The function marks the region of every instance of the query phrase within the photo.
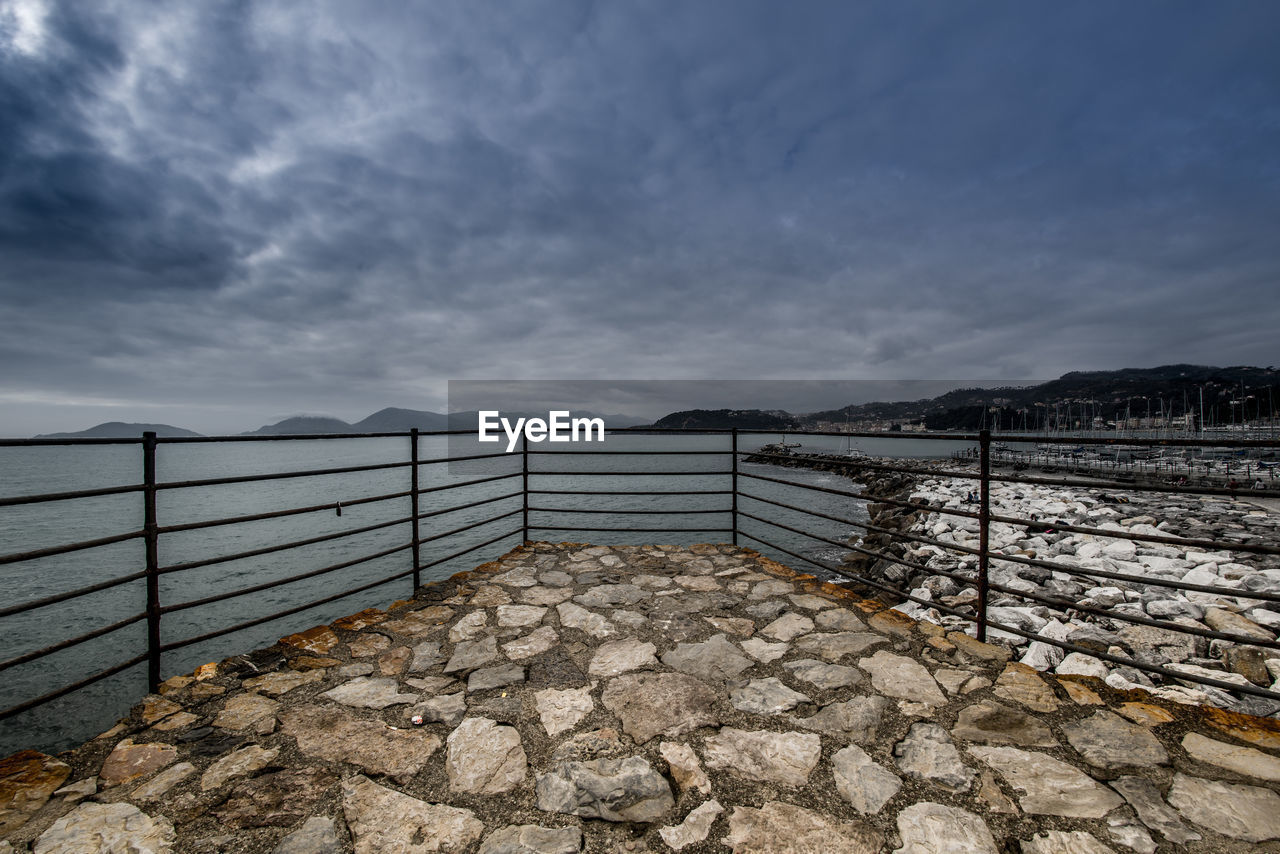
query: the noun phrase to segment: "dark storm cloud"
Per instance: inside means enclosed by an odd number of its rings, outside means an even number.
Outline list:
[[[6,401],[49,398],[210,407],[196,429],[239,429],[296,409],[357,417],[386,404],[444,408],[444,379],[467,377],[1044,377],[1070,370],[1172,362],[1273,363],[1280,258],[1272,232],[1280,211],[1280,66],[1273,47],[1280,16],[1274,5],[985,3],[733,4],[52,4],[12,0],[0,14],[0,339]]]

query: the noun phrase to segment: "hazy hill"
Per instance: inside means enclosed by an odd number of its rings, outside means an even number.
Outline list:
[[[297,435],[330,434],[361,432],[348,423],[336,418],[321,416],[295,416],[271,425],[268,425],[241,435]]]
[[[41,434],[34,438],[140,438],[144,432],[155,432],[159,438],[181,438],[198,437],[202,434],[181,428],[163,424],[112,422],[106,422],[82,431]]]
[[[387,407],[350,426],[353,432],[404,432],[416,428],[422,431],[435,431],[448,429],[449,416],[436,412]]]
[[[781,430],[795,429],[799,423],[795,417],[781,410],[732,410],[728,409],[706,410],[699,409],[676,412],[666,415],[652,425],[657,428],[740,429],[765,430]]]

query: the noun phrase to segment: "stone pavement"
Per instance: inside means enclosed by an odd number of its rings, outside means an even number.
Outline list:
[[[1024,852],[1280,851],[1280,723],[1212,708],[1179,704],[1084,677],[1044,675],[1009,659],[1008,651],[858,599],[739,547],[612,547],[535,543],[382,610],[371,609],[283,639],[278,645],[170,679],[110,732],[56,758],[27,750],[0,762],[0,851],[69,852],[482,852],[486,854],[545,852]]]

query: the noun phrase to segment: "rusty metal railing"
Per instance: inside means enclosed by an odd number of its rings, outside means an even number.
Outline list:
[[[138,611],[49,645],[0,660],[0,674],[145,622],[146,648],[94,673],[0,710],[2,721],[146,662],[148,688],[158,687],[166,654],[296,614],[407,578],[417,590],[426,571],[485,549],[546,533],[616,534],[633,543],[637,534],[670,533],[725,536],[735,543],[746,540],[846,581],[973,622],[980,640],[991,628],[1172,679],[1280,701],[1280,694],[1261,686],[1236,684],[1050,638],[989,619],[989,596],[994,592],[1073,613],[1267,649],[1280,649],[1280,642],[1191,626],[1012,588],[991,579],[992,562],[1024,565],[1087,580],[1099,579],[1280,604],[1279,594],[1098,569],[991,550],[988,535],[992,524],[1053,527],[1067,532],[1176,547],[1280,555],[1280,542],[1241,542],[1121,531],[992,513],[990,488],[997,483],[1198,495],[1280,497],[1280,490],[1211,482],[1136,482],[1094,477],[1045,477],[1022,470],[994,473],[991,434],[799,433],[789,434],[972,443],[975,450],[947,465],[826,457],[811,463],[853,477],[884,474],[977,481],[977,508],[967,509],[810,483],[742,468],[741,460],[794,465],[797,455],[742,447],[764,432],[731,430],[638,431],[662,443],[685,436],[724,436],[725,447],[618,450],[577,446],[571,453],[523,446],[517,454],[491,453],[420,459],[421,436],[475,435],[469,431],[413,432],[397,433],[166,439],[150,434],[126,440],[0,440],[0,446],[73,445],[136,445],[141,451],[141,482],[93,489],[0,497],[0,508],[139,494],[143,511],[143,527],[106,536],[0,555],[0,565],[30,562],[137,540],[144,544],[144,559],[139,569],[80,587],[0,607],[0,620],[143,581],[146,595]],[[346,506],[404,501],[408,513],[351,529],[164,565],[160,545],[172,535],[334,511],[334,503],[313,504],[165,525],[156,499],[167,492],[269,481],[408,469],[410,487],[353,499]],[[157,471],[156,448],[162,444],[372,438],[408,439],[404,458],[386,462],[180,481],[162,481]],[[209,595],[165,601],[160,580],[194,570],[381,531],[403,529],[404,536],[395,545],[273,579]],[[163,630],[166,616],[317,579],[407,551],[408,561],[393,572],[322,597],[188,637],[167,639]],[[747,520],[822,546],[828,546],[952,580],[978,593],[973,611],[918,597],[882,579],[778,542],[759,528],[743,529]],[[978,521],[977,547],[882,527],[866,519],[818,510],[799,499],[783,500],[776,488],[834,496],[852,503],[878,503],[910,510]],[[930,546],[976,559],[976,572],[946,570],[841,537],[825,536],[743,504],[744,500],[898,541]],[[1276,453],[1280,442],[1265,440],[1054,438],[1004,435],[1000,443],[1196,448],[1205,446]],[[503,458],[520,461],[517,470],[436,486],[422,486],[418,473],[427,466]],[[519,487],[423,512],[421,496],[517,479]],[[423,546],[434,542],[444,551],[456,537],[508,520],[503,532],[424,562]],[[495,511],[479,520],[423,536],[421,521],[490,505]],[[585,461],[621,457],[662,457],[676,462],[651,470],[586,467]],[[657,500],[694,498],[703,505],[626,509],[606,504],[619,495]],[[642,524],[644,517],[707,519],[706,527]],[[577,515],[636,518],[639,524],[578,524]],[[603,504],[586,508],[557,505],[553,496],[586,496]],[[661,479],[663,489],[626,489],[636,476]],[[720,485],[696,488],[682,486],[686,477],[718,478]],[[718,462],[710,470],[677,463],[694,455]],[[764,496],[750,484],[773,484],[776,493]],[[612,480],[602,488],[591,488],[600,477]]]

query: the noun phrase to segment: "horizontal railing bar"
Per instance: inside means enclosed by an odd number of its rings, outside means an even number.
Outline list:
[[[1274,594],[1193,584],[1180,581],[1150,578],[1117,573],[1101,570],[1093,570],[1018,556],[989,552],[989,558],[1028,565],[1078,576],[1111,578],[1151,586],[1173,589],[1179,589],[1258,601],[1280,601],[1280,594]],[[750,514],[739,509],[740,515],[780,527],[802,535],[821,540],[835,546],[873,556],[884,556],[850,543],[842,543]],[[900,538],[974,555],[980,555],[980,550],[954,543],[946,543],[917,535],[901,532],[892,532],[885,529],[874,529],[881,533],[888,533]],[[892,561],[928,574],[939,574],[955,577],[952,573],[903,559],[888,557]],[[787,508],[814,515],[825,515],[792,506]],[[852,520],[834,519],[856,525]]]
[[[1035,527],[1051,527],[1066,531],[1104,537],[1162,544],[1192,546],[1197,548],[1265,554],[1280,554],[1280,547],[1255,544],[1150,535],[1071,525],[1053,520],[1031,520],[994,514],[990,514],[990,520],[1018,526]],[[869,502],[880,503],[950,516],[974,519],[981,518],[978,513],[921,502],[911,501],[861,492],[854,492],[743,472],[738,476],[804,489],[842,496]]]
[[[522,496],[524,491],[516,491],[493,497],[479,500],[451,507],[418,514],[417,518],[420,520],[447,514],[491,503]]]
[[[902,466],[860,461],[822,458],[812,459],[804,455],[763,453],[748,451],[737,451],[739,456],[759,457],[774,460],[790,461],[803,460],[833,466],[844,466],[852,468],[895,473],[915,474],[925,476],[948,477],[977,480],[978,474],[960,470],[950,470],[922,467]]]
[[[988,588],[1067,609],[1091,613],[1110,619],[1155,627],[1182,634],[1189,634],[1271,648],[1280,648],[1280,642],[1256,640],[1242,636],[1217,632],[1209,629],[1199,629],[1127,614],[1121,611],[1113,611],[1079,604],[1069,600],[1046,597],[1018,591],[995,582],[990,582]],[[972,579],[949,572],[938,572],[931,568],[884,553],[874,552],[843,543],[843,548],[849,548],[886,559],[894,563],[934,574],[942,574],[957,580],[964,579],[970,586],[974,583]],[[842,546],[840,542],[744,512],[740,510],[740,515],[835,546]]]
[[[961,611],[943,604],[919,598],[904,592],[897,588],[873,581],[849,570],[807,557],[740,529],[739,534],[774,549],[846,578],[902,596],[913,601],[935,607],[941,612],[972,621],[972,616]]]
[[[1153,665],[1146,664],[1130,658],[1114,656],[1077,645],[1034,634],[995,621],[985,620],[987,626],[1032,640],[1046,643],[1074,652],[1078,652],[1124,666],[1129,666],[1177,680],[1183,679],[1227,690],[1233,690],[1270,699],[1280,699],[1280,694],[1252,686],[1246,686],[1191,674],[1186,674]],[[902,590],[804,556],[774,544],[744,531],[738,531],[743,536],[827,570],[858,582],[902,597],[908,600],[976,623],[973,617],[937,602],[912,595]]]
[[[1083,577],[1102,577],[1165,588],[1186,590],[1260,601],[1280,601],[1280,595],[1263,592],[1242,591],[1237,588],[1218,587],[1102,570],[1095,570],[1016,555],[1009,555],[988,551],[989,558],[1022,564]],[[981,556],[980,549],[956,543],[943,541],[906,531],[896,531],[846,518],[831,515],[757,496],[743,493],[743,497],[795,511],[851,525],[869,531],[886,534],[896,538],[975,556]],[[935,574],[941,570],[914,563],[903,563],[919,570]]]
[[[188,609],[266,590],[315,577],[375,560],[403,551],[409,545],[400,545],[372,554],[360,557],[264,583],[214,595],[196,600],[192,600],[162,607],[159,611],[164,614]]]
[[[646,476],[728,476],[732,474],[731,470],[715,471],[599,471],[595,470],[581,471],[537,471],[532,469],[527,473],[531,476]]]
[[[529,530],[552,531],[614,532],[619,533],[678,533],[685,532],[708,533],[733,533],[733,528],[679,528],[665,527],[657,528],[635,527],[595,527],[573,526],[546,526],[529,524]]]
[[[78,551],[110,545],[142,537],[145,532],[135,531],[101,538],[56,546],[20,553],[16,553],[0,556],[0,565],[9,564],[70,553]]]
[[[991,478],[992,482],[1074,487],[1086,489],[1104,489],[1129,492],[1149,492],[1153,493],[1237,497],[1243,494],[1253,497],[1280,497],[1280,491],[1272,490],[1233,489],[1226,487],[1211,487],[1190,485],[1176,486],[1145,481],[1135,482],[1088,480],[1002,474]]]
[[[519,454],[513,452],[511,453],[503,452],[488,453],[471,455],[446,457],[420,460],[416,464],[420,466],[436,464],[457,462],[505,457],[509,457],[513,459],[519,459]]]
[[[1221,496],[1236,496],[1242,493],[1260,497],[1280,497],[1280,491],[1184,485],[1175,486],[1144,482],[1131,482],[1061,478],[1033,477],[1002,474],[989,478],[992,483],[1018,483],[1034,485],[1066,486],[1090,489],[1108,489],[1122,491]],[[935,469],[889,465],[856,461],[848,462],[837,459],[820,459],[812,461],[829,465],[886,472],[912,474],[931,477],[948,477],[956,479],[977,481],[981,479],[978,473],[952,469]],[[787,461],[804,460],[805,456],[772,454],[746,451],[738,451],[739,456],[750,456]]]
[[[242,475],[183,481],[157,482],[155,489],[160,490],[199,488],[213,486],[321,476],[393,469],[410,467],[413,463],[407,462],[384,463],[297,471],[267,473],[251,475]]]
[[[336,502],[330,502],[324,504],[225,518],[157,527],[157,534],[165,534],[204,529],[221,526],[260,521],[315,512],[333,512]],[[341,501],[341,506],[345,508],[408,497],[411,493],[407,490],[394,493]]]
[[[162,645],[161,652],[166,652],[209,640],[279,619],[389,583],[412,574],[412,568],[369,583],[298,606],[201,635]],[[407,544],[397,549],[399,551],[411,549],[412,544]]]
[[[162,575],[263,555],[358,535],[411,522],[412,517],[404,517],[393,520],[296,541],[190,562],[162,567],[157,571]]]
[[[39,659],[76,645],[105,635],[138,622],[146,618],[146,612],[141,612],[135,615],[70,639],[2,661],[0,661],[0,671]]]
[[[148,653],[144,652],[134,658],[119,664],[56,690],[0,711],[0,720],[6,719],[61,697],[125,670],[148,660]]]
[[[1201,592],[1233,598],[1250,599],[1261,601],[1280,602],[1280,594],[1195,584],[1178,580],[1155,578],[1062,564],[1018,555],[1007,555],[990,551],[989,558],[1022,564],[1088,578],[1104,578],[1164,588]],[[957,548],[967,550],[966,546]]]
[[[146,571],[142,570],[131,574],[114,578],[73,590],[51,595],[38,599],[0,608],[0,618],[6,617],[43,607],[45,607],[142,579],[146,577]]]
[[[710,509],[660,510],[651,509],[633,510],[598,509],[599,508],[585,509],[557,508],[535,507],[531,506],[527,509],[531,511],[570,513],[582,513],[628,515],[680,515],[697,514],[732,513],[732,508]]]
[[[1280,649],[1280,641],[1269,641],[1169,622],[1161,621],[1149,617],[1130,614],[1122,610],[1106,609],[1091,605],[1085,605],[1066,599],[1017,590],[995,582],[989,582],[989,588],[1012,596],[1052,605],[1056,607],[1094,614],[1112,620],[1159,628],[1178,634],[1188,634],[1202,637],[1267,648]]]
[[[529,494],[584,495],[646,496],[679,496],[702,495],[729,495],[734,494],[732,490],[642,491],[598,490],[563,490],[529,489]]]
[[[1083,445],[1166,447],[1210,447],[1271,448],[1280,447],[1280,440],[1272,439],[1248,440],[1211,438],[1205,439],[1105,437],[1063,437],[1004,434],[991,434],[992,442],[1034,443],[1058,445]],[[878,431],[851,432],[806,430],[760,430],[738,428],[739,435],[829,436],[902,440],[948,441],[977,443],[981,440],[979,434],[937,432],[909,433]],[[680,428],[642,428],[639,432],[707,432],[730,433],[729,429],[684,430]]]
[[[428,569],[441,564],[449,562],[476,550],[508,538],[522,533],[523,528],[519,527],[507,533],[492,538],[445,557],[437,559],[421,565],[418,570]]]
[[[390,432],[360,433],[260,435],[207,436],[191,437],[160,437],[156,441],[167,444],[186,444],[279,441],[330,440],[337,439],[392,438],[406,438],[411,435],[411,431],[394,431]],[[425,430],[418,430],[419,437],[454,435],[476,435],[476,429]]]
[[[420,495],[424,494],[450,490],[480,484],[516,477],[521,477],[522,472],[517,471],[512,473],[491,476],[463,482],[426,488],[421,488],[417,491]]]
[[[517,508],[509,512],[447,531],[427,537],[423,537],[419,539],[419,543],[425,543],[443,539],[450,536],[490,524],[523,512],[522,508]]]
[[[141,484],[107,487],[85,490],[38,494],[0,498],[0,507],[24,505],[37,503],[88,498],[140,492],[145,489],[145,485]]]
[[[656,450],[627,450],[605,449],[560,450],[539,450],[532,447],[526,452],[530,455],[584,455],[635,456],[680,456],[684,455],[711,456],[717,456],[728,455],[732,452],[727,448],[711,450],[674,450],[670,451]]]

